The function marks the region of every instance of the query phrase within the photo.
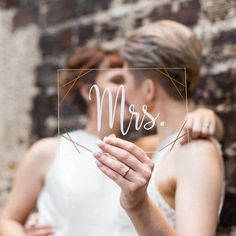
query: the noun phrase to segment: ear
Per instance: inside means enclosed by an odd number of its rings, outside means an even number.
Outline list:
[[[146,104],[149,105],[151,104],[155,101],[157,93],[157,85],[153,80],[149,79],[145,79],[142,84],[141,87],[142,85],[142,90],[144,95],[144,99]]]

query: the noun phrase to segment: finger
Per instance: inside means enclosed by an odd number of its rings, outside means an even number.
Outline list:
[[[186,126],[185,126],[187,130],[192,130],[193,122],[193,117],[191,113],[187,115],[186,118]]]
[[[190,114],[187,114],[185,121],[186,119],[186,123],[184,129],[184,133],[186,134],[180,141],[181,144],[183,145],[189,143],[191,141],[192,131],[193,126],[194,118],[192,114],[193,113],[188,113]]]
[[[31,233],[26,233],[26,236],[55,236],[55,233],[49,233],[51,232],[47,233],[42,233],[44,234],[39,233],[39,234],[36,232],[29,232]]]
[[[101,162],[97,161],[96,162],[96,163],[99,169],[107,176],[115,182],[123,189],[131,182],[129,181],[125,178],[124,178],[119,174],[105,165],[104,166]]]
[[[29,225],[25,226],[26,231],[27,230],[36,229],[49,229],[49,228],[53,229],[54,228],[51,224],[47,224],[37,223],[33,225]]]
[[[122,162],[126,165],[130,167],[134,170],[137,171],[141,171],[140,165],[141,167],[142,163],[131,154],[125,150],[122,149],[104,142],[102,141],[98,141],[98,145],[102,150],[103,152],[107,153],[112,156],[116,158],[118,160]]]
[[[209,129],[211,124],[209,120],[204,120],[202,124],[201,137],[205,138],[209,136]]]
[[[199,137],[201,133],[202,127],[202,121],[203,123],[202,117],[198,117],[196,120],[196,117],[193,121],[192,130],[191,136],[192,135],[191,137],[195,139]]]
[[[211,122],[208,129],[209,131],[209,135],[212,136],[215,134],[216,126],[216,124],[214,120],[213,122]]]
[[[180,143],[182,145],[184,145],[190,142],[191,142],[192,131],[188,129],[185,129],[184,132],[185,136],[184,134],[183,138],[181,138]]]
[[[111,169],[123,177],[125,174],[127,175],[125,177],[125,178],[132,182],[136,180],[138,175],[128,166],[124,164],[118,160],[113,159],[108,156],[101,153],[95,152],[94,155],[97,160],[104,165],[110,169]],[[127,173],[128,170],[128,174],[126,174]]]
[[[145,154],[143,150],[134,144],[125,140],[119,138],[109,137],[105,137],[104,140],[105,143],[112,145],[125,150],[131,154],[135,157],[141,162],[148,162],[146,161],[150,160]]]
[[[31,236],[44,236],[53,235],[54,233],[54,228],[53,230],[50,226],[50,228],[46,228],[38,229],[39,228],[32,229],[28,231],[27,232],[28,235]]]

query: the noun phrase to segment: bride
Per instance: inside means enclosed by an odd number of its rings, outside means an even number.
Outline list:
[[[142,149],[131,143],[110,135],[97,143],[101,150],[94,153],[99,169],[121,187],[120,201],[123,208],[132,221],[139,236],[211,236],[215,235],[224,196],[224,170],[221,151],[218,143],[212,138],[195,140],[185,145],[181,145],[178,137],[185,135],[182,128],[185,123],[185,104],[179,95],[184,92],[181,88],[183,77],[180,72],[173,69],[153,71],[146,73],[129,68],[152,68],[157,67],[166,68],[176,68],[185,67],[187,71],[187,82],[189,86],[188,92],[190,97],[188,107],[189,111],[195,108],[191,97],[195,84],[199,77],[200,44],[190,29],[176,22],[163,20],[138,29],[129,37],[123,50],[124,59],[127,64],[125,68],[125,83],[127,91],[127,100],[140,110],[143,104],[150,105],[152,114],[160,113],[161,120],[165,120],[168,125],[166,129],[158,129],[160,141],[152,163]],[[179,93],[174,88],[171,77],[175,80]],[[208,123],[204,128],[209,129]],[[163,149],[170,144],[169,148]]]

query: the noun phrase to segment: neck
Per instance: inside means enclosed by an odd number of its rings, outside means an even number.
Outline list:
[[[168,101],[158,103],[156,106],[157,110],[160,114],[159,119],[158,117],[159,122],[164,121],[165,123],[163,127],[162,127],[158,125],[157,124],[158,134],[161,140],[172,134],[180,131],[184,123],[187,113],[192,111],[194,107],[192,102],[190,101],[189,100],[187,108],[185,102],[177,102],[171,99],[168,99]]]

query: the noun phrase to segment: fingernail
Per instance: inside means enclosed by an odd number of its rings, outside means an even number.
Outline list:
[[[95,162],[98,167],[101,167],[102,165],[102,163],[100,161],[96,160]]]
[[[111,135],[108,136],[110,137],[116,137],[116,135],[115,134],[111,134]]]
[[[98,150],[99,151],[94,151],[93,155],[94,155],[95,158],[99,158],[102,154],[102,152]]]
[[[103,146],[104,144],[104,142],[100,140],[98,140],[97,143],[98,146]]]
[[[103,138],[104,143],[105,142],[109,141],[111,136],[107,136]]]

